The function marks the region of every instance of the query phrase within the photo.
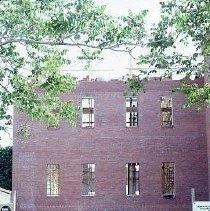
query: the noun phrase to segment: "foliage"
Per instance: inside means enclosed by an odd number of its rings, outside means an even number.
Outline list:
[[[190,107],[194,106],[195,107],[199,110],[202,109],[203,106],[208,107],[208,106],[210,102],[210,84],[206,83],[203,87],[199,87],[198,84],[187,84],[183,83],[181,87],[178,91],[184,93],[187,98],[187,102],[184,107]]]
[[[203,0],[170,0],[166,2],[161,2],[161,19],[159,23],[152,27],[150,37],[147,45],[151,52],[147,55],[141,55],[139,58],[139,64],[149,64],[151,68],[152,72],[147,72],[146,77],[152,73],[154,69],[166,69],[166,75],[170,75],[174,73],[180,74],[184,73],[188,77],[191,75],[195,75],[198,77],[203,76],[208,70],[207,65],[204,58],[208,58],[210,55],[210,31],[209,27],[210,21],[210,5],[209,1]],[[202,88],[200,88],[195,85],[190,85],[184,84],[180,89],[186,96],[188,101],[187,105],[201,107],[209,102],[210,98],[208,85],[206,85]],[[191,51],[189,56],[185,51],[185,48],[194,45],[194,50]],[[182,50],[178,49],[178,46],[182,46]]]
[[[150,53],[147,57],[143,57],[139,59],[145,59],[141,62],[148,62],[153,66],[160,68],[165,68],[178,67],[178,74],[182,72],[192,73],[202,70],[202,63],[197,63],[199,56],[205,54],[207,57],[210,53],[209,44],[209,36],[210,5],[208,1],[203,0],[199,1],[195,0],[190,1],[184,0],[171,0],[165,3],[161,2],[161,20],[156,26],[151,29],[151,37],[148,43],[148,47],[150,47]],[[178,45],[182,45],[184,49],[185,46],[192,45],[193,43],[195,47],[195,51],[190,56],[186,55],[184,51],[178,52],[177,47]]]
[[[139,56],[139,64],[145,63],[150,64],[152,70],[146,73],[147,78],[157,68],[164,68],[168,70],[165,74],[170,75],[174,69],[179,73],[203,75],[206,69],[204,65],[204,60],[200,59],[202,55],[209,56],[209,3],[205,0],[193,0],[189,1],[185,0],[171,0],[162,4],[161,17],[161,21],[151,29],[151,36],[147,36],[145,28],[145,17],[148,11],[142,11],[137,14],[130,13],[126,16],[115,18],[105,13],[105,6],[95,6],[94,0],[1,0],[0,6],[0,119],[5,121],[0,125],[0,129],[4,129],[7,125],[11,124],[11,118],[7,113],[8,106],[13,105],[20,109],[19,110],[27,113],[32,119],[36,119],[44,121],[50,126],[57,127],[60,123],[60,119],[65,119],[72,125],[74,125],[74,121],[78,114],[78,108],[74,105],[72,101],[64,102],[59,98],[60,94],[72,91],[77,85],[76,79],[67,74],[63,74],[61,70],[64,65],[71,64],[68,56],[71,51],[72,47],[77,47],[82,51],[79,59],[83,59],[89,62],[96,59],[101,59],[101,54],[104,49],[127,52],[132,55],[132,50],[137,46],[146,46],[150,48],[150,55]],[[195,44],[195,51],[189,56],[177,51],[177,46],[181,43],[185,46],[192,42]],[[128,83],[138,91],[143,89],[141,78],[129,79]],[[183,89],[184,93],[188,95],[187,88],[187,84]]]
[[[4,148],[2,147],[0,147],[0,187],[5,189],[8,190],[12,190],[12,147],[9,146]]]
[[[78,115],[78,109],[71,101],[65,102],[60,100],[59,95],[66,92],[71,91],[76,87],[77,83],[76,79],[71,76],[66,74],[62,74],[62,66],[71,63],[68,59],[68,53],[71,53],[71,47],[77,47],[81,49],[81,59],[91,60],[100,58],[101,52],[105,49],[109,49],[117,51],[125,51],[130,53],[135,45],[141,45],[146,34],[144,26],[144,18],[147,12],[143,11],[135,15],[131,12],[126,16],[115,19],[111,16],[105,14],[105,6],[96,6],[92,0],[77,0],[73,1],[59,0],[2,0],[0,3],[0,96],[1,105],[0,112],[0,119],[5,120],[5,124],[1,125],[0,129],[4,129],[6,125],[11,124],[11,118],[7,113],[8,106],[13,105],[25,112],[33,119],[37,119],[47,122],[49,126],[58,126],[62,118],[66,119],[70,124],[74,125],[74,120]]]
[[[128,78],[127,81],[127,87],[128,87],[124,93],[125,96],[135,96],[140,92],[145,92],[145,85],[144,87],[146,80],[147,82],[147,78],[145,78],[141,79],[140,77],[136,76],[137,77]]]

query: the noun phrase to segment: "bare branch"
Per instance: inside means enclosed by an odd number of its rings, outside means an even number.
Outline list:
[[[5,91],[9,91],[6,86],[5,86],[0,83],[0,87]]]
[[[8,44],[13,43],[18,43],[35,44],[43,45],[58,46],[75,46],[86,47],[91,48],[100,49],[101,47],[101,44],[96,45],[92,45],[83,43],[79,43],[75,42],[71,43],[63,41],[61,42],[52,41],[48,41],[30,40],[22,38],[17,38],[19,39],[11,39],[6,41],[0,42],[0,47],[1,47]],[[129,43],[125,42],[125,43],[116,44],[101,48],[103,49],[109,49],[113,50],[114,48],[118,48],[120,46],[126,46],[124,45],[131,46],[139,46],[139,44],[137,43]],[[117,50],[120,51],[122,50]]]

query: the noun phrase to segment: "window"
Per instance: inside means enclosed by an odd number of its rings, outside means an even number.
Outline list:
[[[172,98],[170,97],[161,97],[161,126],[164,127],[172,127],[173,125],[172,110]]]
[[[87,164],[83,164],[83,168],[82,181],[82,195],[93,196],[95,195],[94,183],[95,177],[95,164],[89,164],[85,163]]]
[[[59,176],[60,172],[60,168],[58,164],[48,164],[47,167],[47,196],[58,196],[60,191]]]
[[[138,101],[137,103],[138,98],[136,97],[126,97],[126,126],[129,127],[137,127],[138,125]]]
[[[93,128],[94,126],[94,99],[92,98],[83,98],[82,101],[82,127],[89,128]]]
[[[162,165],[162,191],[163,197],[168,198],[173,198],[175,196],[174,183],[174,163],[172,162],[163,162]]]
[[[139,163],[128,163],[127,165],[126,163],[127,176],[126,193],[126,195],[139,195]]]

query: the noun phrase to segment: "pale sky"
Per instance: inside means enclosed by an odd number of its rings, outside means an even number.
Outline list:
[[[110,15],[117,16],[126,15],[129,9],[134,12],[138,12],[145,9],[150,11],[149,12],[147,20],[148,24],[150,24],[158,21],[160,17],[159,13],[160,7],[159,0],[95,0],[98,5],[107,5],[107,13],[112,14]],[[121,53],[113,52],[104,52],[104,62],[97,61],[93,63],[91,67],[93,70],[92,74],[98,75],[96,70],[102,71],[99,73],[106,73],[106,77],[118,77],[124,75],[129,72],[128,68],[132,68],[135,67],[135,61],[132,61],[129,56]],[[0,132],[0,136],[2,140],[0,140],[0,146],[12,145],[12,131],[11,127],[7,133]],[[71,69],[70,73],[74,74],[77,71],[74,71],[82,68],[84,64],[76,59],[74,59],[68,70]]]
[[[137,61],[131,58],[128,54],[117,52],[106,50],[103,54],[104,61],[96,61],[92,62],[91,67],[91,74],[93,78],[99,78],[103,75],[103,79],[117,78],[121,78],[129,72],[128,68],[135,68]],[[150,10],[147,17],[148,29],[152,23],[157,23],[160,18],[160,7],[159,0],[96,0],[97,5],[106,5],[106,9],[107,13],[115,17],[125,15],[127,15],[129,10],[135,13],[137,13],[142,10]],[[64,68],[67,72],[72,74],[80,79],[84,77],[89,73],[84,71],[84,62],[80,61],[75,57],[70,57],[72,62],[68,68]],[[139,48],[135,51],[137,52],[136,57],[139,55]],[[134,69],[132,73],[138,74],[138,71],[135,72]],[[76,51],[79,49],[75,49],[75,53]],[[143,51],[143,49],[140,50]]]
[[[96,0],[96,3],[99,5],[106,5],[107,7],[106,6],[108,13],[109,13],[115,16],[126,15],[128,10],[130,10],[134,12],[138,12],[145,9],[150,11],[150,18],[152,21],[152,23],[155,19],[159,19],[159,13],[160,7],[159,0]]]

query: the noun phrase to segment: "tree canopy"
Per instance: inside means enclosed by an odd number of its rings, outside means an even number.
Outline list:
[[[78,110],[71,101],[64,102],[59,99],[59,94],[71,91],[76,87],[77,83],[76,79],[70,75],[62,73],[61,67],[70,63],[67,54],[74,46],[78,47],[81,51],[80,59],[84,59],[88,60],[99,59],[101,52],[105,49],[111,49],[115,51],[123,51],[130,52],[134,46],[142,44],[142,39],[146,36],[144,24],[144,18],[147,12],[142,10],[139,14],[128,13],[130,15],[115,19],[111,16],[105,14],[105,6],[96,6],[92,0],[77,0],[73,1],[59,0],[1,0],[0,5],[0,89],[1,106],[0,109],[0,120],[5,119],[5,124],[2,124],[0,129],[4,129],[6,125],[11,124],[11,116],[7,114],[8,105],[14,105],[20,110],[25,112],[33,119],[43,120],[50,126],[58,126],[61,118],[66,119],[70,124],[74,124],[74,120],[78,114]]]
[[[193,75],[197,77],[202,77],[210,72],[206,60],[210,55],[210,31],[209,27],[210,21],[210,5],[209,1],[203,0],[190,0],[192,1],[184,0],[170,0],[166,2],[161,2],[161,21],[151,29],[151,34],[148,40],[147,47],[151,50],[147,56],[143,55],[139,57],[139,64],[145,63],[151,65],[151,70],[146,74],[149,75],[153,72],[153,68],[161,68],[166,70],[164,74],[169,75],[174,73],[178,74],[185,73],[186,77]],[[209,104],[210,100],[210,86],[207,82],[202,88],[195,84],[188,85],[183,83],[179,90],[186,95],[187,100],[186,107],[194,106],[199,109]],[[190,54],[185,52],[185,49],[189,46],[194,46],[191,50]],[[181,46],[181,50],[177,49]]]
[[[157,68],[168,70],[164,73],[171,75],[174,70],[179,74],[184,72],[188,75],[193,74],[200,76],[207,70],[202,56],[209,57],[209,34],[210,6],[208,1],[204,0],[172,0],[161,3],[161,21],[153,27],[148,35],[145,25],[145,17],[148,11],[141,11],[137,14],[130,13],[126,16],[115,18],[105,13],[105,6],[96,6],[93,0],[1,0],[0,5],[0,95],[1,100],[0,117],[5,123],[0,125],[0,129],[4,129],[7,125],[11,124],[11,116],[7,114],[8,105],[14,105],[20,110],[25,112],[33,119],[45,121],[50,126],[58,126],[61,119],[63,118],[73,125],[75,119],[78,115],[78,110],[72,101],[62,102],[58,95],[73,90],[77,84],[76,79],[70,75],[61,73],[62,66],[67,65],[71,62],[67,56],[71,51],[71,47],[78,47],[81,51],[80,59],[90,60],[99,59],[104,49],[110,49],[114,51],[123,51],[132,55],[132,51],[136,46],[147,47],[151,52],[147,55],[139,55],[138,64],[147,64],[151,67],[151,71],[147,72],[146,77]],[[194,105],[200,106],[208,104],[210,100],[210,87],[207,83],[204,87],[199,88],[194,85],[183,85],[180,89],[187,97],[189,106]],[[186,55],[182,52],[177,51],[177,47],[181,43],[184,47],[194,42],[195,50],[191,55]],[[142,81],[138,78],[133,81],[128,81],[130,85],[140,90]]]

